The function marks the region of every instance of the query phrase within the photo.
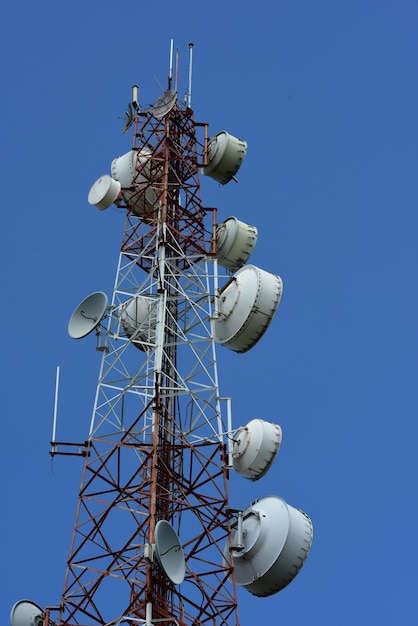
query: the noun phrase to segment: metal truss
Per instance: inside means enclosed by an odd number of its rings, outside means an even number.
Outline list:
[[[133,619],[146,621],[147,607],[152,604],[153,623],[162,619],[174,624],[237,624],[235,588],[228,579],[233,574],[228,551],[224,554],[230,529],[226,488],[225,449],[223,444],[173,445],[156,447],[139,444],[135,425],[118,443],[100,439],[90,439],[79,500],[79,507],[63,598],[62,624],[104,624]],[[182,538],[186,562],[186,580],[179,586],[174,585],[146,558],[150,523],[159,519],[168,519]],[[176,470],[171,466],[174,456],[180,461]],[[156,511],[152,507],[153,495],[157,501]],[[158,470],[152,467],[158,457]]]
[[[94,412],[90,434],[106,431],[123,430],[126,425],[127,405],[147,406],[155,391],[154,370],[159,355],[156,340],[156,328],[158,324],[163,325],[164,341],[160,347],[167,371],[161,394],[176,402],[177,408],[173,429],[196,441],[216,438],[222,440],[229,426],[222,421],[219,394],[215,344],[211,335],[211,323],[214,313],[214,297],[213,276],[210,272],[216,271],[216,262],[206,259],[193,264],[187,272],[181,269],[175,256],[165,262],[167,284],[171,285],[169,291],[161,290],[161,278],[157,267],[145,276],[138,268],[136,260],[121,252],[114,294],[109,314]],[[127,337],[121,321],[125,304],[134,296],[143,297],[149,305],[149,315],[137,327],[131,337]],[[141,429],[144,439],[151,426],[146,413]],[[164,306],[165,318],[157,322],[158,309]]]
[[[212,322],[216,312],[218,270],[215,255],[215,209],[203,209],[200,198],[199,167],[207,152],[207,126],[195,124],[191,110],[177,104],[162,117],[156,117],[151,110],[136,118],[132,149],[138,153],[132,186],[123,190],[118,204],[127,214],[111,303],[97,331],[102,358],[89,435],[84,454],[84,468],[58,623],[64,625],[145,624],[239,626],[233,566],[227,545],[230,526],[227,489],[230,421],[222,416]],[[163,573],[152,557],[155,527],[158,520],[168,520],[181,539],[186,565],[185,580],[178,586]],[[196,131],[203,128],[203,143],[198,143]],[[142,315],[131,314],[139,303]]]

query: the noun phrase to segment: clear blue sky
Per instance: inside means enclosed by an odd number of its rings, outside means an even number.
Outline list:
[[[131,138],[121,134],[121,121],[134,81],[140,85],[140,102],[153,102],[161,92],[153,75],[165,86],[171,37],[180,51],[180,89],[186,90],[188,42],[195,42],[192,105],[197,120],[209,122],[211,135],[224,129],[248,141],[248,155],[239,173],[239,183],[220,188],[209,179],[202,179],[203,204],[218,207],[221,218],[233,215],[259,228],[259,240],[251,262],[282,276],[285,288],[280,309],[266,335],[254,349],[241,356],[220,348],[218,361],[221,393],[232,397],[234,426],[258,416],[281,424],[283,445],[271,472],[255,485],[238,478],[231,483],[233,505],[245,507],[255,498],[276,493],[312,516],[315,533],[312,551],[302,572],[286,590],[265,600],[239,590],[241,626],[265,623],[332,626],[417,625],[416,593],[418,548],[414,533],[417,519],[418,359],[417,288],[418,248],[418,2],[414,0],[291,0],[243,2],[111,2],[103,0],[69,2],[0,0],[2,239],[0,249],[2,273],[2,478],[0,621],[7,626],[12,603],[26,597],[43,606],[59,604],[81,473],[80,459],[49,458],[56,366],[61,365],[58,437],[70,441],[86,439],[100,361],[92,337],[78,343],[67,337],[68,316],[83,297],[99,289],[111,294],[123,225],[122,215],[112,209],[102,214],[86,203],[90,184],[109,170],[111,159],[129,150]]]

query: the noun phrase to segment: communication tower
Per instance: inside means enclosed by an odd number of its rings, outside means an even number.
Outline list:
[[[312,543],[312,525],[308,516],[276,496],[263,497],[235,511],[229,507],[228,480],[231,470],[255,482],[269,470],[281,443],[281,427],[256,418],[245,426],[233,427],[230,399],[220,396],[216,356],[216,343],[240,353],[251,349],[265,332],[279,305],[283,287],[280,277],[247,263],[257,240],[257,229],[231,216],[219,224],[216,209],[202,206],[199,173],[210,176],[223,186],[234,179],[246,155],[247,143],[223,131],[210,138],[207,123],[196,123],[191,105],[192,43],[189,47],[189,85],[184,103],[177,98],[178,55],[173,83],[173,46],[171,44],[168,88],[154,105],[141,107],[136,86],[127,109],[123,132],[133,131],[131,150],[113,160],[109,171],[93,184],[87,200],[101,211],[115,204],[126,217],[112,298],[98,291],[85,298],[71,316],[67,332],[76,340],[94,332],[102,358],[89,434],[84,445],[56,442],[54,424],[51,454],[80,454],[84,464],[75,522],[61,601],[45,609],[25,599],[12,606],[11,626],[86,625],[138,625],[196,626],[201,624],[239,626],[236,584],[261,597],[281,590],[299,573]]]

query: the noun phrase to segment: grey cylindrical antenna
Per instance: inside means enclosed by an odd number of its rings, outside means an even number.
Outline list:
[[[139,109],[138,96],[138,87],[136,84],[132,86],[132,103],[136,111],[140,110]]]
[[[168,89],[171,89],[172,78],[173,64],[173,39],[171,39],[170,46],[170,53],[169,68],[168,85]]]
[[[243,513],[242,511],[238,511],[237,516],[237,527],[236,540],[237,538],[236,544],[237,544],[235,548],[238,552],[239,551],[243,550],[244,546],[243,541]]]
[[[189,43],[189,73],[188,88],[187,103],[187,107],[191,109],[191,103],[192,83],[192,60],[193,54],[192,52],[194,44],[193,43]]]
[[[152,623],[152,603],[150,602],[149,601],[146,605],[146,619],[145,626],[153,626]]]

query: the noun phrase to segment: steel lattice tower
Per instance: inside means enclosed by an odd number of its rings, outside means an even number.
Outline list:
[[[177,102],[166,112],[154,107],[135,118],[132,150],[138,158],[132,186],[117,202],[127,214],[111,304],[102,323],[105,328],[99,340],[102,359],[90,432],[84,455],[84,468],[58,624],[163,623],[170,625],[239,625],[233,567],[225,547],[230,530],[227,483],[229,465],[226,432],[231,430],[222,413],[229,415],[229,406],[220,397],[211,321],[215,315],[217,270],[214,233],[216,210],[203,208],[200,195],[199,169],[207,152],[207,126],[195,123],[191,107]],[[178,586],[164,575],[151,557],[155,527],[159,520],[167,520],[181,537],[186,563],[185,581]],[[197,131],[204,137],[198,142]]]
[[[196,123],[191,106],[191,65],[193,44],[190,44],[189,89],[184,104],[177,100],[177,82],[172,90],[172,49],[168,88],[156,103],[141,112],[135,85],[123,132],[133,127],[132,150],[111,162],[112,176],[104,175],[91,188],[88,201],[102,211],[115,203],[126,217],[112,298],[98,291],[84,299],[72,314],[68,329],[70,336],[78,340],[95,330],[102,359],[88,438],[84,444],[60,443],[55,438],[59,367],[57,377],[51,454],[80,455],[85,459],[63,591],[59,606],[42,608],[29,600],[16,601],[11,611],[11,626],[158,626],[239,626],[236,584],[261,598],[282,591],[302,569],[312,545],[313,527],[308,515],[274,495],[258,498],[243,509],[231,510],[228,499],[229,470],[255,482],[268,472],[281,444],[281,426],[257,418],[234,430],[232,426],[230,399],[220,397],[215,342],[238,352],[247,352],[263,335],[279,307],[282,291],[281,277],[246,263],[257,241],[257,229],[231,216],[218,225],[215,208],[203,207],[200,192],[200,169],[223,185],[234,178],[246,153],[247,143],[223,131],[209,140],[207,123]]]

